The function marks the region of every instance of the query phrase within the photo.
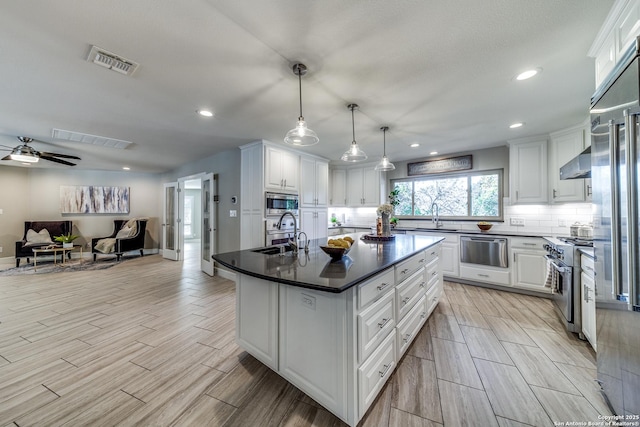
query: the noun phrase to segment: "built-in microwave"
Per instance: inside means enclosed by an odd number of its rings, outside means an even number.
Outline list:
[[[269,192],[265,193],[266,205],[266,209],[265,214],[268,216],[281,215],[288,211],[292,212],[296,216],[298,215],[299,203],[298,195],[293,194],[273,193]]]

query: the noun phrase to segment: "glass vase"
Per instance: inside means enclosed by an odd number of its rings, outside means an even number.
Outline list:
[[[391,234],[390,219],[390,214],[383,213],[381,214],[382,222],[382,236],[390,236]]]

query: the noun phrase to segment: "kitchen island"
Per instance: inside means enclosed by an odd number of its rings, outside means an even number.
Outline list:
[[[441,237],[397,235],[393,241],[380,243],[362,240],[363,233],[351,234],[355,241],[348,255],[334,263],[319,247],[326,239],[312,240],[309,253],[302,251],[295,257],[292,253],[268,255],[251,249],[214,255],[213,260],[236,272],[236,339],[239,345],[348,424],[355,426],[364,415],[394,370],[396,365],[424,324],[442,295],[442,275],[439,265]]]

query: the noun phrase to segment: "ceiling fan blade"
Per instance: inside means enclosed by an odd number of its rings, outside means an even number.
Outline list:
[[[73,159],[80,160],[82,159],[76,156],[63,154],[47,152],[40,152],[40,155],[51,156],[63,158]]]
[[[46,160],[62,164],[70,166],[74,166],[77,164],[69,162],[53,157],[45,155],[42,155],[45,153],[40,153],[40,158]]]

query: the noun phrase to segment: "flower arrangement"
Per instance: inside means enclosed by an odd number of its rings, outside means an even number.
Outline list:
[[[393,205],[389,204],[383,204],[379,206],[377,210],[377,213],[379,216],[384,214],[389,215],[393,214],[394,209]]]

